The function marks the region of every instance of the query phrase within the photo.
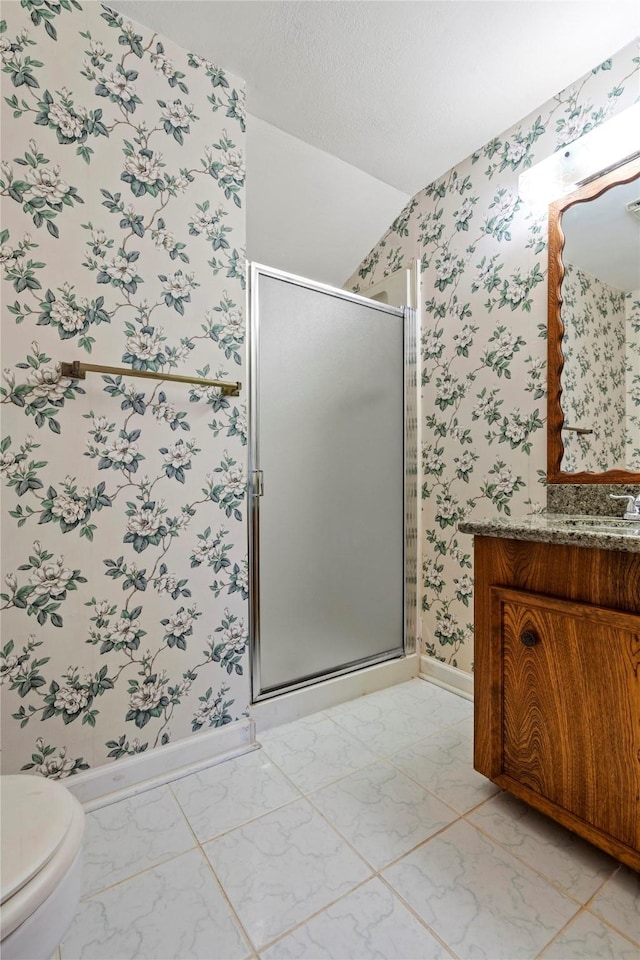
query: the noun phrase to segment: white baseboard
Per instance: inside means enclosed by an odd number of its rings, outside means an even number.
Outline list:
[[[271,728],[329,708],[341,703],[411,679],[418,675],[418,655],[415,654],[382,663],[323,681],[252,705],[250,712],[259,733]]]
[[[251,717],[151,750],[88,770],[64,781],[66,787],[80,801],[87,812],[132,796],[256,749],[255,733],[318,712],[341,703],[419,676],[469,700],[473,700],[473,676],[432,658],[415,654],[337,677],[252,705]]]
[[[143,792],[172,780],[178,779],[223,761],[258,748],[255,742],[255,725],[252,719],[243,719],[222,727],[199,733],[187,738],[88,770],[65,780],[64,784],[83,805],[87,812]]]
[[[463,697],[468,700],[473,701],[474,695],[474,676],[440,661],[435,658],[422,655],[420,659],[420,676],[427,680]]]

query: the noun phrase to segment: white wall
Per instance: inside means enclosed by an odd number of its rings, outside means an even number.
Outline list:
[[[360,261],[363,249],[370,250],[410,196],[345,162],[296,138],[253,116],[249,116],[247,122],[247,258],[319,281],[340,286]]]

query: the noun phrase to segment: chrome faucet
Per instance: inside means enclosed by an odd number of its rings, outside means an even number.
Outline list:
[[[628,501],[627,505],[627,509],[624,515],[624,520],[636,521],[640,522],[640,495],[616,495],[610,494],[611,499],[625,499]]]

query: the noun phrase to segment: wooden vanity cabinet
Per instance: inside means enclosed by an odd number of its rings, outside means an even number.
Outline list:
[[[640,554],[477,536],[475,540],[475,715],[474,766],[480,773],[632,867],[640,871]]]

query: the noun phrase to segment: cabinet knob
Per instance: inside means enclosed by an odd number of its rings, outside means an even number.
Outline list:
[[[520,638],[523,645],[527,647],[533,647],[539,642],[539,638],[535,632],[530,630],[526,630],[521,633]]]

